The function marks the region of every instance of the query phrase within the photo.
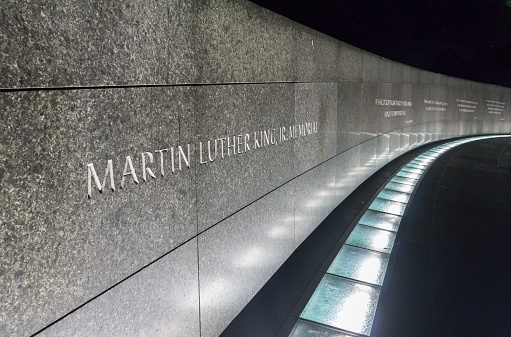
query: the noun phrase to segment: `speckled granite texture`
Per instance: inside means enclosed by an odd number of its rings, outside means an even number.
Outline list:
[[[229,323],[243,308],[292,252],[294,248],[295,222],[294,223],[295,207],[294,196],[297,192],[292,184],[286,184],[240,211],[209,230],[198,236],[201,304],[201,337],[217,337]]]
[[[78,337],[99,336],[149,336],[153,337],[176,336],[185,336],[196,337],[200,336],[199,322],[197,256],[197,239],[193,239],[166,256],[147,267],[118,285],[110,291],[88,303],[74,313],[42,332],[37,336],[58,337],[74,336]]]
[[[105,3],[98,1],[4,1],[0,10],[0,336],[23,336],[116,335],[139,336],[217,336],[296,248],[343,199],[382,165],[408,150],[434,140],[479,133],[510,133],[511,89],[454,79],[402,65],[344,44],[244,0],[184,0]],[[289,129],[310,122],[318,123],[316,130],[291,138]],[[461,111],[459,104],[476,105],[473,111]],[[109,160],[116,191],[110,190]],[[94,181],[90,163],[94,166],[98,181]],[[90,198],[88,190],[89,171],[91,175]],[[395,102],[412,102],[403,107]]]
[[[195,171],[188,169],[144,182],[140,168],[141,153],[192,141],[194,128],[193,88],[176,88],[83,90],[69,91],[41,91],[0,93],[1,110],[0,139],[0,166],[3,173],[0,184],[2,243],[0,287],[3,291],[1,300],[2,330],[14,335],[19,328],[23,332],[35,332],[44,325],[63,315],[155,259],[197,234],[196,215]],[[108,159],[112,159],[116,192],[108,190],[101,194],[95,189],[90,200],[87,196],[87,163],[94,163],[102,180]],[[131,156],[141,184],[128,180],[122,190],[120,184],[126,156]]]
[[[0,52],[2,59],[0,71],[0,88],[9,88],[120,85],[174,83],[194,83],[196,72],[194,64],[193,29],[194,1],[173,0],[164,2],[139,0],[126,2],[103,2],[94,0],[76,1],[25,1],[7,0],[2,2],[0,13]]]
[[[319,128],[318,133],[311,137],[307,137],[298,139],[293,143],[296,160],[294,176],[301,174],[322,163],[336,155],[337,144],[336,139],[337,134],[336,130],[337,122],[337,84],[330,82],[322,82],[320,83],[300,83],[295,85],[294,96],[294,101],[295,119],[297,122],[313,120],[318,122]]]
[[[296,52],[296,38],[299,31],[297,24],[247,1],[219,0],[200,0],[191,2],[195,3],[196,9],[194,16],[196,21],[194,39],[196,47],[195,52],[198,83],[236,83],[282,81],[292,81],[297,79],[297,73],[296,60],[298,56]]]
[[[204,160],[208,163],[196,166],[198,178],[197,182],[198,200],[197,204],[199,233],[208,228],[252,202],[292,179],[294,171],[294,162],[293,141],[279,143],[263,146],[260,132],[294,124],[294,84],[257,84],[253,85],[219,86],[203,87],[197,90],[197,139],[204,143]],[[242,135],[242,147],[234,147],[236,154],[230,148],[225,150],[223,160],[221,153],[221,142],[217,142],[218,153],[215,160],[211,163],[207,157],[206,142],[221,138],[230,137],[232,145],[232,137]],[[254,145],[256,135],[261,147],[256,149]],[[214,144],[210,144],[213,158],[214,156]],[[245,147],[245,135],[249,136]],[[225,139],[224,148],[228,145]]]

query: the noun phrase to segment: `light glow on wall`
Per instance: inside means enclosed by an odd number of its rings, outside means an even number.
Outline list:
[[[359,221],[337,255],[301,314],[289,337],[302,336],[299,331],[307,331],[307,336],[317,335],[328,336],[348,336],[353,333],[369,336],[371,331],[380,291],[401,219],[412,192],[429,165],[448,150],[465,143],[478,140],[511,136],[481,136],[458,140],[438,146],[425,152],[409,162],[399,171],[392,178],[373,201]],[[323,324],[318,326],[312,322]]]

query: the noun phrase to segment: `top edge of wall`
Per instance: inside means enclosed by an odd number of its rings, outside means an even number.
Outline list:
[[[144,1],[120,2],[105,4],[93,0],[66,2],[60,0],[51,5],[8,0],[0,14],[0,44],[2,59],[0,66],[0,90],[78,89],[87,88],[252,83],[337,81],[359,81],[421,83],[444,85],[454,85],[450,77],[405,65],[362,50],[300,24],[246,0],[220,1],[171,0],[166,2]]]

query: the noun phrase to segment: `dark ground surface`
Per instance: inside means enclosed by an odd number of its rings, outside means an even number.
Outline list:
[[[383,286],[371,336],[375,337],[446,336],[511,336],[511,139],[495,139],[468,143],[449,151],[432,164],[415,191],[402,220]],[[317,229],[299,247],[222,334],[221,337],[255,337],[288,336],[298,316],[319,282],[325,270],[334,258],[365,208],[394,173],[415,156],[441,143],[437,143],[416,149],[396,159],[368,179],[331,213]]]
[[[435,162],[424,177],[403,219],[402,236],[389,279],[382,290],[388,297],[386,303],[381,303],[381,314],[373,327],[373,336],[511,336],[511,140],[507,138],[479,141],[465,144],[450,151]]]

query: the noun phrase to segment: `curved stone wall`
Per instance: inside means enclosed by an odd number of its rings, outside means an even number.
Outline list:
[[[91,0],[74,2],[7,1],[0,11],[1,84],[0,133],[0,331],[7,336],[129,335],[144,336],[217,336],[296,248],[333,209],[367,177],[398,155],[427,142],[465,135],[510,132],[510,89],[443,76],[389,61],[350,46],[245,1],[137,1],[106,3]]]

